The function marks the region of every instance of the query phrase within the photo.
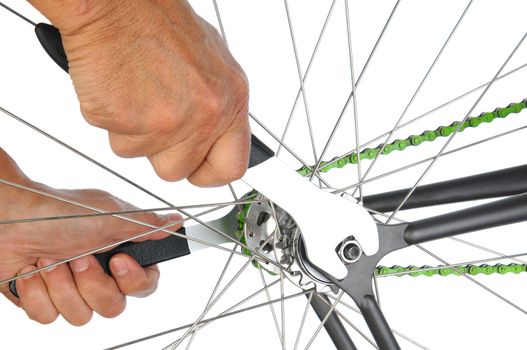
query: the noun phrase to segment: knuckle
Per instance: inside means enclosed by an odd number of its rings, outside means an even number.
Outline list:
[[[199,105],[203,116],[206,122],[202,126],[209,126],[209,128],[214,128],[217,124],[221,116],[224,109],[225,101],[224,93],[215,91],[210,88],[206,88],[201,90],[199,98]]]
[[[95,108],[94,104],[81,101],[80,104],[80,109],[81,113],[86,121],[92,125],[97,126],[101,125],[104,121],[103,115]]]
[[[130,157],[131,153],[130,148],[128,144],[122,140],[122,136],[113,134],[114,133],[109,133],[109,140],[112,151],[117,155],[121,157]]]
[[[173,182],[181,180],[183,177],[172,171],[166,166],[162,163],[154,166],[154,169],[157,175],[163,180],[169,182]]]
[[[92,200],[99,203],[98,205],[102,205],[105,210],[119,210],[127,208],[127,204],[120,199],[112,195],[108,192],[103,190],[97,189],[85,189],[83,190],[79,190],[79,194],[81,194],[81,198],[88,199]]]
[[[180,106],[172,101],[160,101],[157,106],[151,109],[150,113],[144,118],[144,123],[143,128],[147,133],[148,135],[152,135],[152,138],[165,135],[173,135],[174,131],[177,131],[181,129],[185,126],[187,120],[184,116]]]
[[[131,109],[133,105],[126,103],[113,103],[109,105],[81,102],[81,113],[89,124],[100,128],[117,131],[121,133],[135,133],[142,128],[141,118]]]
[[[117,155],[121,157],[126,158],[134,157],[142,155],[140,151],[140,147],[137,147],[135,142],[133,142],[127,137],[113,133],[109,133],[109,139],[111,148],[113,152]]]
[[[248,104],[249,98],[249,83],[247,78],[243,71],[237,69],[233,75],[233,82],[234,90],[239,101],[245,104]]]
[[[186,174],[182,174],[181,170],[174,166],[170,160],[163,154],[159,154],[150,158],[153,167],[157,175],[162,179],[166,181],[171,182],[178,181],[184,178]]]

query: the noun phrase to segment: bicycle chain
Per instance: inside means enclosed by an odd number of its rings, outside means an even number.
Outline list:
[[[425,142],[432,142],[441,137],[448,137],[454,132],[461,122],[456,121],[447,126],[441,126],[432,131],[425,131],[419,135],[412,135],[403,140],[399,139],[387,144],[384,148],[381,155],[386,155],[396,150],[402,151],[411,146],[418,146]],[[458,132],[462,132],[468,128],[475,128],[484,123],[490,123],[498,118],[503,119],[512,114],[517,114],[527,107],[527,98],[522,101],[517,103],[512,103],[505,107],[496,108],[493,112],[486,112],[474,117],[468,117],[460,128]],[[342,156],[333,158],[332,160],[320,162],[319,172],[325,173],[335,168],[342,168],[347,165],[357,163],[357,153],[353,153]],[[367,148],[359,153],[361,160],[373,160],[382,149],[382,144],[374,148]],[[304,176],[310,175],[315,166],[308,167],[304,166],[296,171],[301,175]]]
[[[527,271],[527,264],[512,263],[507,265],[501,264],[490,265],[484,264],[469,264],[452,267],[442,266],[411,266],[404,267],[396,265],[391,267],[383,266],[378,266],[375,271],[375,276],[398,276],[409,275],[413,277],[422,276],[445,276],[454,275],[458,276],[462,274],[474,275],[483,274],[487,275],[512,273],[517,274]],[[426,142],[432,142],[441,137],[448,137],[457,129],[461,121],[456,121],[447,126],[440,126],[434,130],[428,130],[418,135],[411,135],[405,139],[399,139],[385,145],[381,155],[387,155],[394,151],[404,151],[407,147],[420,145]],[[497,119],[503,119],[512,114],[516,114],[527,108],[527,98],[517,103],[511,103],[505,107],[498,107],[492,112],[484,112],[477,116],[467,118],[457,132],[462,132],[468,128],[475,128],[484,123],[490,123]],[[348,165],[357,163],[357,153],[352,153],[321,162],[318,171],[325,173],[335,168],[342,168]],[[245,240],[243,234],[245,222],[245,216],[251,204],[246,204],[238,215],[239,227],[235,235],[241,240]],[[373,160],[382,149],[382,144],[374,148],[367,148],[359,153],[361,160]],[[304,166],[296,171],[302,176],[310,175],[316,166]],[[243,197],[254,198],[254,191]],[[258,263],[254,262],[255,267],[259,267]],[[250,255],[248,250],[243,254]]]
[[[488,275],[495,274],[502,274],[512,273],[517,274],[527,271],[527,264],[512,263],[507,265],[497,263],[499,264],[491,265],[484,264],[476,265],[468,264],[449,267],[450,266],[436,266],[434,267],[425,265],[420,267],[411,265],[406,267],[396,265],[391,267],[383,266],[378,266],[375,271],[375,276],[387,276],[391,275],[398,276],[408,275],[413,277],[422,276],[428,276],[428,277],[436,275],[442,276],[467,274],[472,276],[480,274]]]

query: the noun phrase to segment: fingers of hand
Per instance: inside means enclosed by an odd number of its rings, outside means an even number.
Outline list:
[[[124,294],[139,297],[145,297],[153,293],[157,288],[160,275],[159,270],[156,266],[142,268],[134,259],[127,255],[123,254],[116,254],[110,261],[110,268],[113,276],[120,290]]]
[[[124,311],[126,304],[126,295],[138,297],[145,297],[153,293],[157,288],[160,275],[158,266],[143,268],[130,256],[123,254],[118,254],[111,259],[110,264],[113,278],[106,274],[93,256],[89,256],[78,259],[66,264],[62,264],[50,269],[17,280],[17,289],[20,299],[13,301],[26,312],[29,318],[43,324],[49,324],[56,320],[59,314],[72,325],[79,326],[86,324],[91,320],[94,311],[104,317],[110,318],[118,316]],[[50,259],[39,259],[37,267],[43,267],[56,262]],[[20,271],[21,274],[35,270],[37,266],[29,265]]]
[[[105,273],[101,266],[93,256],[87,256],[76,260],[69,263],[75,283],[80,294],[90,308],[102,316],[109,318],[116,317],[124,311],[126,304],[126,297],[119,289],[116,283],[112,277]]]
[[[34,274],[17,280],[17,289],[19,296],[21,308],[26,312],[29,318],[40,323],[47,324],[51,323],[56,320],[59,314],[48,293],[46,285],[39,273]],[[30,272],[36,269],[35,265],[30,265],[23,268],[20,272],[21,274]]]
[[[40,275],[47,288],[48,294],[57,311],[70,323],[76,326],[80,326],[89,322],[93,314],[92,310],[86,303],[77,288],[71,272],[67,264],[62,264],[52,268],[41,272]],[[41,259],[38,263],[39,268],[57,262],[49,259]]]
[[[210,150],[205,160],[188,178],[191,183],[197,186],[207,187],[210,186],[218,186],[226,184],[241,178],[246,171],[249,159],[250,147],[250,134],[249,125],[247,120],[243,120],[241,124],[237,126],[235,130],[224,134],[217,140]]]

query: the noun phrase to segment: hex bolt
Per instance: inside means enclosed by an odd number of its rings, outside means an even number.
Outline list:
[[[357,241],[353,239],[343,241],[338,249],[339,256],[344,263],[353,263],[357,261],[361,257],[362,253],[362,249]]]
[[[361,250],[359,246],[353,243],[352,243],[345,245],[343,252],[344,257],[349,260],[357,260],[361,253]]]

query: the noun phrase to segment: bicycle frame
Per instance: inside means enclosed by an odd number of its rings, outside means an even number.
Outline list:
[[[378,262],[386,255],[397,250],[422,243],[466,233],[515,223],[527,220],[527,165],[515,167],[418,187],[402,209],[417,208],[440,204],[497,197],[511,196],[507,198],[457,211],[407,223],[392,225],[378,224],[380,248],[374,256],[363,255],[357,262],[347,265],[348,275],[344,280],[337,280],[327,273],[326,276],[352,297],[358,306],[380,349],[399,349],[397,342],[374,296],[371,281]],[[410,189],[405,189],[364,197],[365,207],[383,212],[393,211]],[[357,349],[351,341],[346,347],[336,347],[340,349]]]

